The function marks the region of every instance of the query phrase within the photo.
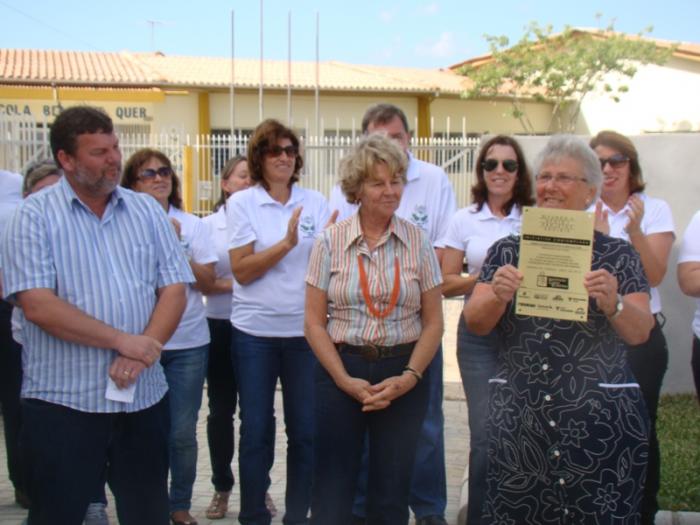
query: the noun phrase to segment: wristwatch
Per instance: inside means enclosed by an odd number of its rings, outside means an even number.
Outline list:
[[[617,300],[615,306],[615,312],[607,318],[611,321],[615,319],[622,313],[624,306],[622,295],[618,293],[617,296]]]

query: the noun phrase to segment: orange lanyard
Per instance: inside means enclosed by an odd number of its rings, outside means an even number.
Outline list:
[[[370,294],[368,281],[362,261],[362,257],[359,253],[357,257],[359,270],[361,290],[366,304],[369,311],[372,316],[382,319],[386,317],[393,311],[397,304],[400,291],[400,268],[398,256],[395,257],[394,264],[394,283],[389,303],[386,309],[382,310],[378,310],[373,306],[373,302]]]

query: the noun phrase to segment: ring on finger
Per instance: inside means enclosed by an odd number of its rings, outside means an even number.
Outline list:
[[[131,375],[131,371],[129,370],[124,370],[123,373],[125,376],[129,376]]]

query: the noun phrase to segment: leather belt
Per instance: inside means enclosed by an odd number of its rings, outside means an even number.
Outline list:
[[[350,355],[358,355],[369,361],[375,361],[383,359],[401,356],[410,355],[412,352],[416,342],[412,342],[389,346],[380,346],[369,343],[364,345],[352,345],[344,343],[336,343],[335,345],[340,354],[344,353]]]

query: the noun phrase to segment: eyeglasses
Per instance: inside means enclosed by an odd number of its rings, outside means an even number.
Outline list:
[[[510,173],[515,173],[518,168],[518,161],[510,159],[507,159],[500,162],[504,170]],[[497,168],[499,164],[499,160],[495,159],[487,159],[482,162],[481,166],[484,170],[489,172],[493,171]]]
[[[577,181],[588,182],[588,180],[584,177],[579,177],[567,174],[560,174],[554,175],[546,173],[545,174],[537,175],[535,178],[537,185],[545,185],[550,182],[554,182],[558,185],[563,186],[567,186],[572,184]]]
[[[298,152],[296,147],[292,145],[285,146],[273,145],[265,148],[264,153],[272,157],[278,157],[285,153],[287,157],[292,158],[296,157]]]
[[[620,154],[615,154],[606,159],[604,158],[599,158],[601,169],[605,169],[605,165],[608,164],[614,169],[622,167],[625,164],[631,160],[627,156]]]
[[[157,174],[162,178],[167,178],[172,176],[175,172],[169,166],[163,166],[155,170],[149,168],[144,170],[139,174],[139,178],[146,180],[154,180]]]

